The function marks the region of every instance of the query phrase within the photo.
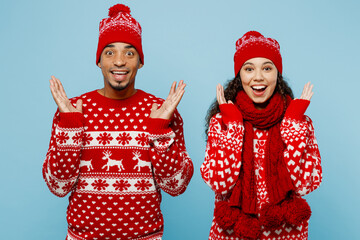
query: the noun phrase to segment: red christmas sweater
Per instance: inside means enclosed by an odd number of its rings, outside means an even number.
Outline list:
[[[321,160],[316,139],[314,135],[314,129],[311,119],[303,114],[306,108],[301,112],[304,100],[293,100],[290,105],[281,123],[281,135],[286,145],[286,149],[284,152],[284,159],[298,195],[302,196],[309,193],[319,187],[322,179],[322,175]],[[220,112],[211,119],[208,132],[208,139],[205,160],[201,167],[201,173],[204,180],[211,188],[215,193],[215,202],[229,199],[233,188],[240,172],[242,160],[233,156],[241,156],[243,144],[244,128],[242,119],[225,125]],[[269,200],[265,178],[264,164],[265,158],[265,146],[267,142],[268,131],[254,128],[254,156],[256,180],[257,192],[257,204],[260,210]],[[308,222],[304,222],[301,226],[283,225],[278,229],[271,231],[263,231],[259,239],[264,240],[306,240],[308,236]],[[213,217],[209,240],[240,240],[233,235],[233,231],[225,231],[218,226]]]
[[[160,104],[164,101],[138,89],[132,97],[122,100],[115,100],[104,97],[95,90],[70,100],[74,105],[79,98],[83,100],[83,113],[56,113],[53,120],[50,144],[43,167],[43,176],[50,191],[57,196],[63,197],[71,191],[67,213],[68,230],[67,239],[71,240],[90,239],[125,239],[158,240],[162,238],[163,228],[163,218],[160,208],[161,196],[160,189],[173,196],[183,193],[188,185],[193,173],[193,165],[186,151],[183,133],[183,123],[180,114],[176,111],[171,120],[153,119],[149,118],[152,104],[156,102]]]

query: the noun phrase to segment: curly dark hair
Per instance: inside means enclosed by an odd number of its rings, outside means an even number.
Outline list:
[[[239,73],[235,78],[230,80],[225,84],[224,89],[224,96],[226,100],[226,101],[230,100],[234,103],[238,92],[242,90],[243,90],[243,88],[240,77]],[[283,96],[289,95],[293,100],[294,96],[292,90],[284,79],[280,72],[279,74],[278,72],[277,80],[277,84],[274,92],[278,92]],[[206,120],[205,129],[206,136],[207,136],[209,127],[210,121],[213,116],[219,112],[220,112],[219,105],[216,98],[210,106],[205,119]]]

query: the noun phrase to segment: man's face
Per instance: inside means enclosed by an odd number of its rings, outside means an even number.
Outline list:
[[[101,69],[104,77],[105,89],[119,91],[126,90],[129,88],[134,88],[135,78],[138,70],[143,66],[140,61],[139,55],[135,48],[131,45],[127,43],[120,42],[116,42],[108,45],[102,51],[98,65]]]

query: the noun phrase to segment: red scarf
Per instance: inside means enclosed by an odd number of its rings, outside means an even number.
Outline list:
[[[280,133],[280,125],[287,107],[292,98],[287,97],[286,101],[280,94],[276,93],[269,99],[269,102],[265,109],[260,110],[256,109],[253,102],[244,91],[240,91],[236,97],[236,104],[243,116],[245,129],[244,142],[242,154],[242,169],[240,175],[239,180],[234,189],[230,201],[230,205],[241,207],[243,212],[249,214],[258,214],[258,208],[256,205],[256,195],[255,168],[253,152],[253,148],[254,134],[253,127],[261,129],[268,129],[269,133],[266,146],[265,159],[265,180],[270,200],[270,204],[276,204],[285,199],[290,190],[295,190],[291,180],[283,158],[283,153],[285,149],[285,145],[282,140]]]
[[[266,229],[275,229],[285,223],[297,226],[304,221],[309,219],[311,214],[311,209],[305,200],[293,194],[295,189],[283,158],[283,154],[286,146],[282,140],[280,132],[280,125],[286,110],[292,99],[288,95],[285,100],[280,94],[276,93],[270,98],[267,106],[261,110],[256,109],[253,102],[244,91],[240,91],[236,97],[236,104],[242,114],[245,128],[243,149],[242,154],[242,165],[240,171],[239,177],[232,191],[229,201],[218,201],[215,206],[214,215],[218,224],[222,229],[227,230],[233,229],[235,236],[247,239],[258,239],[262,230],[262,226]],[[253,152],[254,133],[253,128],[255,127],[261,129],[267,129],[269,132],[266,143],[264,167],[265,171],[265,180],[269,197],[269,203],[260,211],[257,205],[256,195],[257,191],[255,177],[255,168]],[[257,217],[260,212],[260,219]]]

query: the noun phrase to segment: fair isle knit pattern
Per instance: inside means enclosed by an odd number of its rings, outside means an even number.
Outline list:
[[[236,45],[236,51],[248,45],[256,44],[260,44],[267,45],[274,48],[274,50],[278,51],[278,54],[280,54],[280,46],[276,40],[275,39],[267,38],[266,38],[261,35],[262,36],[245,36],[237,40]]]
[[[235,48],[236,46],[236,51],[234,55],[234,66],[235,76],[238,74],[243,64],[248,60],[252,58],[258,57],[262,57],[267,58],[273,62],[279,72],[282,73],[282,59],[280,51],[280,46],[278,42],[274,39],[265,37],[260,33],[256,31],[249,31],[236,41]]]
[[[100,56],[104,48],[109,44],[116,42],[120,42],[127,43],[133,46],[137,51],[141,61],[144,65],[144,56],[142,48],[141,36],[142,32],[141,25],[132,17],[131,12],[129,7],[122,4],[117,4],[109,8],[109,17],[102,19],[99,25],[99,39],[97,51],[96,56],[96,63],[100,62]]]
[[[240,173],[241,161],[241,154],[243,145],[244,127],[242,122],[234,122],[226,126],[223,123],[221,114],[219,113],[211,119],[208,134],[208,141],[205,160],[201,167],[201,173],[204,180],[212,189],[215,193],[215,202],[229,199],[233,188]],[[306,116],[300,119],[297,119],[285,116],[281,124],[281,134],[286,146],[284,153],[284,159],[298,195],[302,196],[309,193],[314,190],[320,185],[322,178],[321,160],[315,136],[312,122],[310,118]],[[257,191],[257,204],[260,209],[269,201],[265,179],[264,163],[265,157],[265,148],[268,135],[268,131],[254,128],[254,156]],[[259,240],[306,240],[308,235],[308,222],[303,222],[301,226],[283,225],[278,229],[270,231],[263,231]],[[209,238],[211,240],[241,240],[234,236],[230,230],[226,232],[217,225],[215,219],[213,219]]]
[[[57,196],[62,197],[71,192],[67,214],[68,230],[67,239],[71,240],[96,239],[116,239],[161,240],[163,231],[163,217],[160,209],[161,197],[160,189],[175,197],[184,192],[193,174],[193,165],[186,151],[183,133],[183,124],[180,114],[176,111],[171,121],[159,119],[149,119],[150,110],[153,103],[160,104],[164,101],[138,89],[133,96],[124,100],[113,100],[100,95],[96,90],[72,99],[74,105],[79,98],[83,100],[83,113],[55,113],[49,149],[43,167],[43,176],[51,192]]]
[[[101,21],[99,27],[99,33],[100,35],[105,33],[109,29],[117,28],[121,29],[122,28],[126,29],[139,39],[141,39],[141,34],[142,32],[140,24],[138,22],[134,21],[130,14],[121,12],[118,15],[113,18],[106,18]]]

